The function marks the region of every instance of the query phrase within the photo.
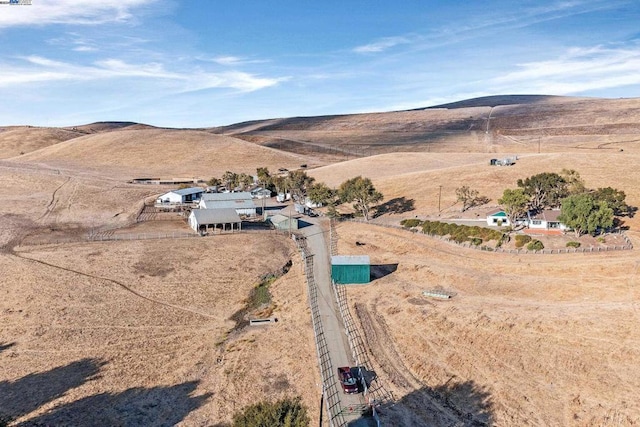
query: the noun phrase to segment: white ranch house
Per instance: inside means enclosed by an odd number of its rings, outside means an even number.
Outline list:
[[[528,224],[528,228],[535,230],[550,230],[565,231],[569,229],[566,225],[561,223],[558,219],[561,212],[560,210],[544,210],[534,215],[532,215],[529,211],[527,220]]]
[[[560,210],[544,210],[534,215],[530,210],[527,214],[526,218],[518,218],[516,221],[516,225],[523,225],[531,230],[559,231],[557,232],[565,231],[569,229],[566,225],[561,223],[558,219],[561,212]],[[487,214],[486,221],[488,226],[510,226],[512,225],[504,210],[498,209]]]

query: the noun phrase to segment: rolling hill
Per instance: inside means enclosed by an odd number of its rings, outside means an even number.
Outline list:
[[[520,95],[478,98],[429,108],[393,112],[334,116],[300,117],[255,121],[210,129],[211,132],[234,136],[259,144],[297,153],[329,153],[343,157],[364,156],[398,151],[451,152],[490,152],[503,153],[514,152],[563,151],[568,148],[609,148],[618,149],[638,144],[640,131],[640,99],[607,99]]]

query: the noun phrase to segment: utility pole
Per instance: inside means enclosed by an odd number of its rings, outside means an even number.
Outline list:
[[[441,201],[442,185],[439,185],[439,190],[438,207],[438,211],[440,214],[441,210]]]

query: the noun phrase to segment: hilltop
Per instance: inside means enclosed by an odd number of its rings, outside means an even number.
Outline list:
[[[298,153],[330,153],[344,157],[369,155],[400,151],[449,152],[538,152],[544,144],[544,151],[563,151],[568,148],[609,148],[618,149],[638,142],[637,136],[640,132],[640,99],[609,99],[522,95],[510,95],[479,98],[415,110],[378,113],[308,117],[298,117],[246,122],[224,127],[212,128],[211,132],[229,135],[263,145]]]

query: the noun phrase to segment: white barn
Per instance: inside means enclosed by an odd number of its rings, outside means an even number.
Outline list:
[[[189,188],[179,189],[168,192],[158,197],[156,201],[158,203],[187,203],[200,200],[204,193],[204,189],[200,187],[191,187]]]

